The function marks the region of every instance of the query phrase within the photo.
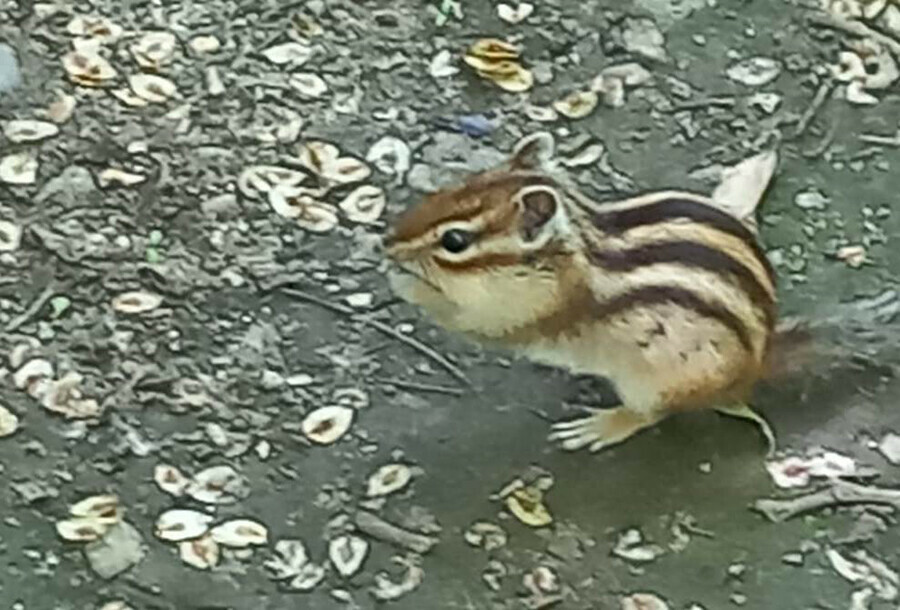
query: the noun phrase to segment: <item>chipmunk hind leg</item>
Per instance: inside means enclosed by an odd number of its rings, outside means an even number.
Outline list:
[[[591,409],[591,416],[559,422],[553,425],[548,440],[558,442],[563,449],[573,451],[588,447],[590,452],[596,452],[609,446],[623,442],[638,432],[652,426],[665,417],[665,413],[647,413],[623,407],[610,409]]]

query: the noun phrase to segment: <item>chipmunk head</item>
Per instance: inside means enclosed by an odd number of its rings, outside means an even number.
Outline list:
[[[501,166],[472,176],[466,183],[431,194],[398,218],[384,242],[386,256],[394,263],[390,279],[394,292],[402,298],[423,308],[443,326],[480,334],[496,335],[534,321],[554,305],[558,296],[558,270],[567,256],[566,237],[570,229],[560,189],[550,174],[554,149],[553,137],[548,133],[541,132],[525,137],[517,143],[508,161]]]

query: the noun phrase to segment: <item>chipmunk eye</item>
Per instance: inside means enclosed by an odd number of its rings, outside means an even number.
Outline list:
[[[459,253],[465,250],[472,243],[473,239],[472,233],[459,229],[450,229],[441,235],[441,246],[450,253]]]

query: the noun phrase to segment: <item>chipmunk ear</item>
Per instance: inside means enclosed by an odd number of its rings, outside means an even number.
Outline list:
[[[519,140],[513,148],[510,164],[513,168],[522,169],[539,169],[550,165],[554,156],[555,144],[552,134],[547,131],[540,131],[526,136]]]
[[[526,187],[517,192],[514,199],[519,209],[519,229],[523,239],[527,242],[533,242],[543,233],[550,229],[553,220],[561,213],[559,197],[556,190],[551,187],[538,185]]]

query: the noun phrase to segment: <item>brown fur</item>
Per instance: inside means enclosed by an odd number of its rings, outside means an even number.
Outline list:
[[[716,407],[744,400],[772,360],[768,353],[776,320],[775,280],[769,264],[749,229],[698,196],[676,193],[660,201],[644,199],[588,205],[574,189],[541,170],[541,151],[525,147],[502,168],[473,176],[461,186],[434,193],[398,218],[386,243],[388,256],[428,282],[428,286],[407,280],[393,283],[399,295],[429,311],[441,325],[476,339],[508,346],[546,363],[609,377],[620,391],[625,406],[620,420],[599,417],[567,434],[572,447],[611,428],[629,434],[673,412]],[[476,243],[461,252],[445,252],[440,244],[440,233],[455,222],[476,235]],[[521,198],[535,187],[545,208],[534,210]],[[558,215],[551,204],[554,200],[562,202]]]

